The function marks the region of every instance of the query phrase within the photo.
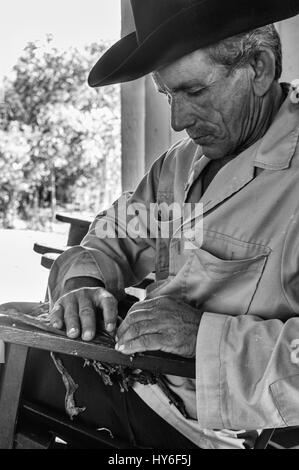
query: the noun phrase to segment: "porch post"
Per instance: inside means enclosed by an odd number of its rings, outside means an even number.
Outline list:
[[[145,143],[145,80],[142,79],[127,83],[121,85],[121,124],[122,158],[122,191],[133,190],[145,172],[144,153]],[[129,0],[121,0],[122,37],[128,34],[135,30],[131,6]]]
[[[167,99],[158,93],[155,87],[151,76],[147,76],[145,80],[145,89],[146,99],[145,104],[146,108],[145,125],[145,166],[147,171],[155,159],[168,149],[171,144],[170,114]]]
[[[121,85],[121,92],[122,144],[122,190],[133,190],[137,184],[156,158],[168,149],[173,142],[178,140],[186,134],[179,134],[172,132],[170,124],[170,114],[167,99],[156,92],[151,76]],[[121,0],[122,11],[122,36],[126,35],[135,30],[134,22],[131,7],[129,0]]]
[[[282,81],[291,81],[294,79],[299,78],[299,56],[298,52],[299,36],[299,14],[295,17],[280,23],[278,23],[278,29],[280,33],[282,41],[283,51],[283,72]]]

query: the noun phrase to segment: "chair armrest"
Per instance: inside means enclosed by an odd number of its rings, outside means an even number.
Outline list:
[[[88,227],[92,221],[92,219],[83,219],[75,217],[65,214],[56,214],[56,220],[60,221],[61,222],[67,223],[79,226],[83,226]]]
[[[52,247],[45,245],[43,245],[39,243],[35,243],[33,248],[34,252],[38,253],[43,255],[47,253],[55,253],[60,254],[64,252],[66,248],[67,247]]]
[[[147,353],[130,356],[126,356],[115,350],[111,340],[103,335],[99,335],[91,342],[85,342],[80,339],[73,340],[65,336],[60,336],[50,333],[42,331],[30,326],[21,324],[17,325],[17,322],[6,317],[0,317],[0,340],[6,342],[64,354],[75,355],[87,359],[113,364],[117,364],[129,367],[135,369],[141,369],[159,374],[167,374],[193,378],[195,377],[195,361],[177,356],[160,352]]]
[[[49,270],[51,268],[58,254],[62,254],[68,247],[79,245],[84,237],[87,233],[91,222],[91,220],[80,219],[63,214],[57,214],[55,218],[59,221],[70,224],[67,243],[65,247],[54,247],[38,243],[35,243],[33,249],[37,253],[43,255],[41,259],[41,265]]]

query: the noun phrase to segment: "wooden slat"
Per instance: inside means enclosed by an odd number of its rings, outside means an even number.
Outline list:
[[[47,269],[51,269],[52,265],[59,255],[59,254],[55,253],[57,254],[51,253],[46,253],[48,254],[44,254],[41,258],[41,265]]]
[[[64,252],[67,247],[54,247],[41,244],[37,243],[35,243],[33,249],[36,253],[44,255],[44,254],[49,253],[56,253],[60,254]]]
[[[94,431],[76,422],[70,421],[66,416],[44,407],[34,404],[25,401],[22,405],[22,417],[25,417],[26,422],[29,422],[37,426],[41,426],[46,428],[55,436],[59,437],[63,440],[80,443],[89,443],[90,447],[106,448],[127,449],[131,447],[129,442],[125,442],[115,437],[112,439],[107,432]]]
[[[92,219],[86,220],[88,219],[84,219],[73,217],[69,215],[59,213],[61,214],[56,214],[56,220],[60,221],[61,222],[72,224],[79,226],[87,227],[87,229],[92,221]]]
[[[28,346],[23,343],[18,344],[6,344],[6,364],[1,366],[0,387],[0,418],[1,422],[0,431],[0,449],[12,449],[14,444],[14,436],[22,387],[24,373],[28,350]]]
[[[7,318],[0,319],[0,339],[20,345],[82,357],[88,359],[127,366],[163,374],[168,374],[194,378],[195,376],[195,361],[168,354],[160,353],[152,353],[140,354],[133,356],[126,356],[116,351],[111,341],[104,336],[97,338],[91,342],[85,342],[81,340],[73,340],[66,337],[57,336],[49,333],[39,331],[29,326],[12,326],[12,322]]]

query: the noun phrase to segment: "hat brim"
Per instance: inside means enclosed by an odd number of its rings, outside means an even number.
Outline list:
[[[97,87],[135,80],[198,49],[206,47],[232,36],[246,32],[296,15],[299,11],[299,0],[265,0],[253,0],[240,8],[240,0],[232,0],[225,8],[219,6],[219,0],[204,1],[183,10],[162,24],[156,29],[142,43],[138,43],[136,32],[129,34],[115,44],[100,58],[91,71],[88,78],[88,82],[91,87]]]

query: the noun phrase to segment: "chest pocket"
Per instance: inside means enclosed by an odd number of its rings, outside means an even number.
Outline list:
[[[175,288],[180,291],[180,295],[186,302],[206,311],[235,315],[239,315],[248,313],[252,301],[259,284],[269,254],[271,250],[266,246],[253,244],[237,240],[222,234],[209,233],[205,232],[203,245],[192,250],[183,251],[181,256],[173,256],[171,266],[172,281],[168,284],[167,289]]]

